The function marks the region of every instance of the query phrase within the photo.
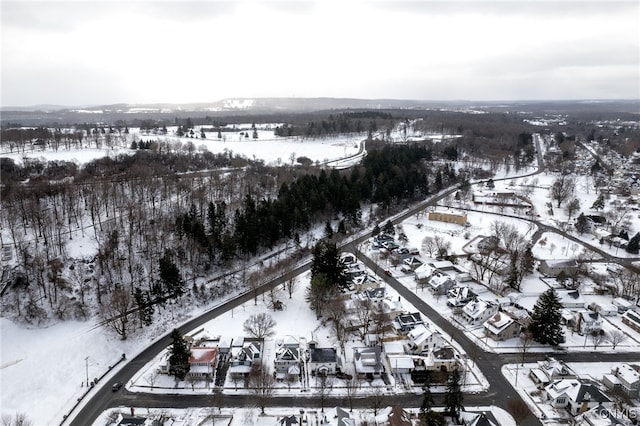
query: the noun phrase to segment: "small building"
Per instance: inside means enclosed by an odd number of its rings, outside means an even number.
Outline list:
[[[409,374],[413,371],[415,367],[413,359],[410,355],[402,354],[392,354],[387,356],[387,361],[392,373],[398,375]]]
[[[429,352],[429,353],[425,359],[425,369],[433,371],[441,371],[446,372],[460,369],[461,365],[459,357],[452,347],[446,346]]]
[[[449,223],[453,223],[461,226],[465,226],[467,222],[467,213],[459,213],[447,211],[448,212],[440,211],[432,211],[428,213],[428,220],[433,221],[437,221]]]
[[[640,333],[640,315],[634,311],[630,310],[627,310],[621,317],[623,323],[627,325],[636,331]]]
[[[540,261],[539,268],[540,272],[545,275],[551,277],[556,277],[562,272],[568,276],[573,276],[577,272],[578,268],[578,262],[574,259],[544,259]]]
[[[476,297],[478,295],[467,286],[463,286],[461,287],[455,287],[447,292],[447,305],[452,308],[464,306]]]
[[[530,370],[529,376],[533,382],[540,386],[546,386],[552,382],[562,379],[569,379],[577,377],[575,373],[563,360],[557,360],[552,357],[548,357],[547,359],[537,362],[537,367]]]
[[[438,272],[431,276],[427,283],[432,294],[437,295],[444,295],[446,294],[457,285],[457,281],[449,276]]]
[[[498,312],[488,320],[483,323],[484,330],[486,335],[496,341],[501,341],[519,336],[521,331],[521,327],[519,323],[515,321],[512,317],[503,312]]]
[[[274,363],[274,367],[275,373],[277,378],[282,379],[286,379],[288,374],[292,371],[291,367],[299,367],[299,356],[298,351],[299,350],[283,346],[276,349]]]
[[[605,386],[610,390],[620,389],[631,398],[638,398],[640,395],[640,374],[637,367],[635,368],[629,364],[623,363],[613,368],[610,374],[605,374],[602,381]]]
[[[622,314],[628,310],[633,309],[634,306],[632,302],[621,297],[618,297],[613,299],[612,304],[617,307],[618,311],[618,313]]]

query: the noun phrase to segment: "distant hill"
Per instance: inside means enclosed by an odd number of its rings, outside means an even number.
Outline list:
[[[213,102],[178,104],[167,103],[145,104],[123,104],[84,106],[39,105],[31,107],[2,107],[0,120],[3,126],[9,123],[29,126],[42,125],[50,126],[79,123],[100,123],[111,124],[120,120],[131,123],[135,120],[152,119],[170,122],[178,118],[195,117],[214,117],[252,115],[259,115],[354,109],[410,110],[432,109],[503,111],[525,111],[533,113],[592,112],[618,112],[637,113],[640,109],[640,100],[612,100],[590,101],[586,100],[566,101],[430,101],[391,99],[366,99],[344,98],[284,98],[275,97],[271,98],[228,98]]]

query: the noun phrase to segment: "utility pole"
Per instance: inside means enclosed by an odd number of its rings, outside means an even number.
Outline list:
[[[87,356],[86,358],[85,356],[85,360],[86,376],[86,386],[89,387],[88,374],[88,360],[89,356]]]

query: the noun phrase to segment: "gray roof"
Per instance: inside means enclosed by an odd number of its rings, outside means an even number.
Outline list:
[[[332,348],[310,348],[310,358],[312,362],[337,362],[337,351]]]

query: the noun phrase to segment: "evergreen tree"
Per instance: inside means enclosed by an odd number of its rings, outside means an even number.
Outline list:
[[[447,389],[445,395],[445,409],[449,416],[451,416],[457,422],[459,422],[460,413],[463,408],[463,394],[461,390],[460,379],[460,374],[458,370],[453,370],[449,376],[447,383]]]
[[[143,292],[140,287],[136,287],[134,291],[134,299],[137,306],[139,319],[141,323],[147,326],[151,325],[153,320],[152,316],[154,311],[154,308],[150,298],[148,292]]]
[[[381,231],[379,226],[376,222],[372,231],[371,236],[374,237],[378,235]]]
[[[339,262],[339,252],[335,244],[336,243],[330,243],[324,240],[320,240],[313,248],[313,258],[311,268],[312,279],[317,275],[325,275],[328,285],[332,288],[337,288],[346,286],[347,278],[342,267]]]
[[[383,232],[388,235],[392,235],[391,236],[395,235],[395,229],[393,224],[389,219],[385,224],[383,228]]]
[[[324,238],[328,239],[329,240],[332,238],[334,233],[330,221],[327,221],[325,227]]]
[[[189,360],[191,353],[187,344],[180,332],[176,329],[174,329],[170,336],[172,340],[171,348],[169,350],[170,354],[169,361],[169,374],[173,376],[178,380],[184,380],[190,369]]]
[[[530,330],[535,341],[544,344],[557,345],[565,341],[564,333],[561,323],[562,318],[561,313],[562,306],[558,297],[554,289],[549,289],[540,296],[534,307],[532,317],[532,321],[530,325]]]
[[[586,217],[582,212],[576,219],[575,224],[575,228],[578,233],[582,235],[583,233],[587,232],[588,228],[588,221]]]
[[[159,271],[160,279],[170,297],[180,297],[184,292],[184,284],[180,272],[172,259],[171,253],[167,249],[162,257],[159,261]]]
[[[626,251],[632,254],[638,254],[638,253],[640,249],[640,233],[636,233],[629,241],[626,248]]]
[[[605,206],[604,194],[600,193],[597,198],[592,205],[591,208],[597,210],[602,210]]]

